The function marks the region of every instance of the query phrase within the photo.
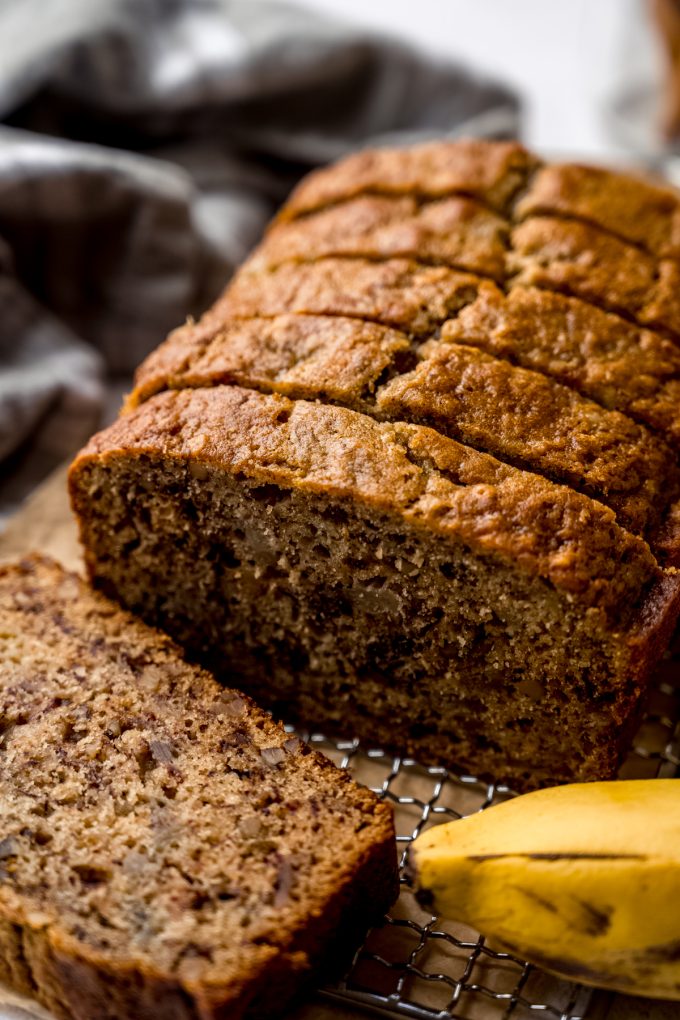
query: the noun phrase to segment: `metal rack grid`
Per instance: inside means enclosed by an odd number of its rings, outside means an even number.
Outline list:
[[[480,811],[514,795],[505,785],[489,783],[442,768],[425,768],[412,760],[361,747],[358,741],[333,741],[318,733],[301,733],[304,738],[393,805],[402,867],[401,894],[382,927],[372,930],[341,981],[320,991],[325,998],[356,1005],[378,1015],[426,1020],[533,1020],[539,1015],[549,1020],[584,1020],[592,999],[592,990],[552,976],[510,954],[497,951],[475,930],[434,917],[418,905],[403,872],[408,845],[425,827]],[[670,777],[680,775],[680,655],[662,662],[647,712],[621,773],[621,778]]]

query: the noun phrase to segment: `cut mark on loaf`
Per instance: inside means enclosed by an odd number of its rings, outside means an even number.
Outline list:
[[[678,358],[677,348],[650,330],[638,329],[584,302],[530,287],[516,287],[506,298],[493,285],[480,281],[474,292],[458,291],[461,307],[436,330],[421,339],[428,342],[439,334],[443,339],[479,347],[494,356],[556,379],[609,410],[616,410],[661,433],[674,444],[679,436],[677,402],[674,397]],[[384,350],[419,349],[402,331],[383,329],[380,323],[356,326],[347,316],[313,315],[295,310],[292,314],[237,320],[210,312],[198,323],[179,328],[147,360],[137,374],[137,385],[129,403],[134,404],[163,388],[234,381],[267,389],[272,372],[281,392],[294,395],[288,384],[295,381],[292,369],[303,362],[326,361],[322,381],[307,377],[312,389],[300,395],[311,396],[314,387],[335,386],[342,378],[354,396],[347,358],[360,346],[354,337],[361,336],[367,356],[379,360],[379,370],[371,374],[369,364],[353,364],[365,387],[385,369]]]
[[[138,373],[136,387],[128,402],[128,408],[136,406],[154,393],[169,388],[198,387],[233,383],[266,392],[278,392],[293,398],[326,399],[360,409],[386,377],[416,367],[418,345],[404,333],[378,324],[346,317],[288,314],[265,319],[258,318],[234,320],[223,328],[203,329],[203,324],[189,325],[178,331],[147,360]]]
[[[528,286],[515,289],[506,296],[493,286],[486,286],[479,289],[478,299],[444,324],[440,332],[442,341],[474,346],[492,355],[548,376],[594,400],[603,407],[620,411],[664,436],[673,445],[680,445],[680,348],[652,331],[622,323],[618,317],[592,307],[578,299]]]
[[[384,238],[379,227],[357,236],[353,221],[348,215],[346,231],[335,244],[317,237],[319,224],[307,222],[276,225],[239,273],[245,275],[270,272],[286,265],[310,264],[329,258],[385,263],[403,257],[422,267],[442,266],[476,275],[481,280],[491,280],[504,290],[526,285],[575,297],[596,308],[613,313],[625,321],[655,330],[662,336],[680,343],[680,261],[667,258],[657,260],[639,249],[581,221],[545,216],[531,217],[513,228],[511,235],[509,223],[504,230],[500,220],[493,226],[494,238],[481,240],[462,223],[457,233],[439,225],[443,235],[442,249],[433,258],[431,240],[426,233],[419,243],[409,236],[417,229],[411,216],[393,227],[395,237],[408,237],[400,246]],[[341,205],[332,209],[337,235],[347,208]]]
[[[427,267],[406,259],[391,259],[380,263],[364,259],[327,258],[311,263],[286,263],[266,273],[239,273],[218,303],[216,312],[225,319],[261,317],[273,317],[288,313],[350,317],[402,330],[415,337],[428,335],[461,307],[475,299],[480,278],[443,267]]]
[[[378,415],[423,424],[519,467],[526,468],[581,491],[613,507],[624,527],[640,535],[658,528],[664,509],[680,492],[680,474],[672,451],[660,440],[616,411],[608,411],[543,375],[522,369],[473,349],[451,343],[434,342],[421,348],[421,361],[412,372],[396,377],[378,391],[375,404]]]
[[[680,262],[666,258],[658,260],[639,248],[585,222],[553,216],[532,216],[511,228],[511,224],[468,199],[457,198],[417,205],[411,197],[381,198],[362,196],[299,220],[272,226],[257,250],[242,268],[241,273],[266,272],[288,263],[307,263],[330,257],[357,258],[377,262],[406,257],[424,266],[443,265],[495,281],[501,288],[529,285],[570,295],[678,341],[680,337]]]
[[[534,216],[513,229],[507,257],[508,286],[535,286],[573,296],[643,327],[648,327],[677,343],[680,336],[680,261],[665,258],[658,260],[634,247],[584,223],[547,216]]]
[[[275,261],[285,261],[285,238],[290,238],[290,259],[330,255],[327,244],[335,238],[345,254],[363,255],[375,258],[381,244],[381,218],[376,208],[391,202],[395,217],[403,216],[401,231],[416,231],[404,254],[428,262],[432,237],[426,227],[418,247],[418,221],[430,219],[435,232],[445,235],[446,263],[489,277],[505,287],[523,281],[576,296],[630,320],[655,329],[677,341],[680,335],[676,279],[680,257],[680,205],[676,193],[641,179],[587,167],[526,165],[524,184],[501,209],[483,211],[480,181],[501,180],[496,176],[510,152],[492,152],[484,172],[477,163],[481,148],[471,160],[472,148],[455,154],[460,172],[469,174],[468,197],[459,189],[450,200],[462,215],[447,236],[444,223],[437,223],[434,207],[442,196],[412,192],[417,180],[404,167],[427,165],[427,156],[416,150],[401,161],[396,153],[363,154],[317,173],[304,181],[284,208],[254,258],[254,266],[266,263],[267,252],[278,253]],[[491,260],[482,251],[473,226],[487,223]],[[395,180],[395,191],[381,190],[376,184],[382,171]],[[315,206],[313,197],[318,191],[334,195],[332,204]],[[381,254],[390,258],[389,230]],[[298,213],[302,196],[309,209]],[[614,230],[614,224],[624,223],[624,230]],[[440,151],[438,159],[446,161],[446,153]],[[325,236],[326,246],[316,247]],[[507,231],[513,230],[508,244]]]

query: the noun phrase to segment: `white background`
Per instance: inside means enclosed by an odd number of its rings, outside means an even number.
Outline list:
[[[621,150],[621,129],[616,129],[609,111],[611,99],[642,72],[651,78],[650,64],[660,66],[656,40],[646,28],[645,0],[297,0],[307,6],[408,39],[435,54],[458,59],[511,85],[526,98],[524,141],[546,153],[571,153],[600,156]]]

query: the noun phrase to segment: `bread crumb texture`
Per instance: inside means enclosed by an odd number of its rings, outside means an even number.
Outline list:
[[[52,563],[33,559],[0,572],[0,979],[41,1002],[60,1017],[83,1020],[102,1015],[122,1020],[152,1016],[180,1018],[267,1016],[276,1013],[320,964],[337,938],[351,942],[384,913],[397,892],[395,836],[389,807],[272,720],[245,695],[218,685],[206,672],[183,661],[169,638],[147,627]]]

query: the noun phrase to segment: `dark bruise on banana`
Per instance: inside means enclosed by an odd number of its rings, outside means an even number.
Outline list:
[[[407,871],[421,906],[474,927],[503,948],[561,976],[597,986],[655,997],[680,1000],[680,780],[633,780],[557,787],[521,796],[461,820],[433,827],[420,835],[411,846]]]

